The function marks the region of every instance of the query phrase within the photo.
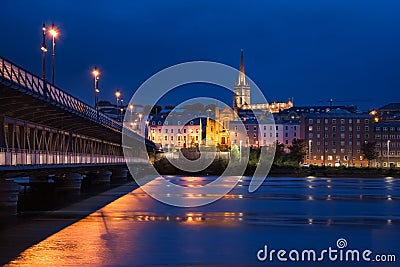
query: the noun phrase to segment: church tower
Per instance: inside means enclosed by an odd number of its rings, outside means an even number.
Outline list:
[[[233,106],[234,110],[241,109],[245,105],[250,105],[250,87],[246,80],[245,72],[244,67],[244,61],[243,48],[241,51],[240,69],[237,83],[235,83],[234,88],[234,93]]]

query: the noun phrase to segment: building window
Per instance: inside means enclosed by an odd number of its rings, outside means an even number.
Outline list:
[[[332,161],[333,160],[333,156],[332,155],[328,155],[327,159],[329,160],[327,161]]]
[[[388,139],[388,135],[382,135],[382,139]]]
[[[358,131],[360,131],[360,126],[357,126],[356,129]]]
[[[360,137],[360,134],[356,134],[356,139],[360,139],[361,135]]]
[[[317,126],[317,131],[320,131],[320,126]]]
[[[157,129],[159,130],[159,133],[161,133],[161,128]]]
[[[285,140],[285,144],[288,145],[288,140]]]
[[[369,139],[369,134],[367,132],[365,135],[365,139]]]
[[[182,140],[181,139],[179,135],[178,137],[178,141]]]
[[[175,130],[171,129],[171,133],[174,133],[174,131]]]
[[[297,126],[294,126],[294,130],[297,130]]]
[[[198,134],[199,133],[199,129],[196,129],[196,133]]]
[[[352,141],[349,141],[349,146],[352,146],[353,145]]]
[[[369,119],[365,119],[365,124],[369,124]]]
[[[356,144],[358,146],[360,146],[361,143],[359,142],[361,141],[357,141]]]
[[[276,134],[276,138],[280,137],[279,136],[277,132]]]
[[[390,127],[390,131],[395,131],[395,127]]]
[[[183,132],[186,133],[186,129],[187,128],[183,129]]]
[[[288,133],[286,131],[285,136],[286,137],[288,137]]]
[[[341,141],[340,144],[343,148],[345,145],[345,141]]]
[[[352,119],[349,119],[348,122],[350,124],[352,124]]]
[[[313,138],[313,133],[309,133],[309,138]]]
[[[360,123],[360,119],[357,119],[356,122],[358,125]]]
[[[168,140],[168,136],[166,136],[164,138],[166,142]]]
[[[332,131],[336,131],[336,126],[332,126]]]
[[[168,133],[168,129],[165,129],[165,133]]]
[[[343,148],[341,148],[340,151],[340,153],[344,154],[345,153],[345,149]]]
[[[328,119],[324,119],[324,123],[327,124],[328,124]]]
[[[296,131],[295,133],[294,131],[294,137],[298,136],[297,135]]]
[[[309,124],[313,124],[313,119],[309,119]]]
[[[313,130],[313,126],[309,126],[309,129],[307,130],[312,131]]]
[[[388,128],[387,127],[383,127],[383,131],[388,131]]]
[[[316,120],[317,124],[320,124],[320,119],[318,119]]]
[[[196,140],[197,141],[198,141],[198,137],[197,134],[195,138]]]
[[[170,139],[172,142],[174,140],[173,136],[171,136]]]
[[[332,119],[332,124],[336,124],[336,119]]]
[[[264,131],[266,131],[266,126],[263,127]],[[237,130],[237,126],[235,126],[235,130]]]
[[[340,129],[340,131],[345,131],[345,126],[341,126]]]
[[[334,132],[332,135],[333,140],[334,139],[336,138],[336,134]]]
[[[263,136],[266,137],[266,132],[264,132]]]
[[[325,132],[324,138],[328,138],[328,134],[326,133]]]
[[[288,126],[285,126],[285,130],[288,130]]]
[[[257,126],[254,126],[253,129],[253,131],[256,131],[257,130]]]
[[[375,137],[375,139],[381,139],[381,135],[380,134],[376,134]]]
[[[381,129],[381,127],[376,127],[375,129],[376,131],[380,131]]]
[[[340,134],[342,140],[343,139],[345,138],[345,134],[343,133]]]
[[[280,127],[276,126],[276,130],[279,130],[279,128]],[[246,129],[247,129],[247,128],[246,127]]]
[[[365,126],[365,131],[369,131],[369,126]]]
[[[319,139],[320,138],[320,134],[317,134],[317,138]]]
[[[256,133],[253,133],[253,137],[256,138],[257,137]]]

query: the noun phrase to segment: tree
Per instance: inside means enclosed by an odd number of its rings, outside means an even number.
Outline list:
[[[239,160],[241,155],[240,156],[240,151],[237,145],[235,143],[233,146],[232,144],[231,151],[231,159],[233,159],[235,161]]]
[[[289,151],[290,151],[288,156],[291,161],[298,163],[302,162],[307,153],[308,147],[307,149],[306,142],[302,139],[295,139],[291,142],[293,143],[288,147]]]
[[[277,165],[281,165],[284,161],[286,154],[284,150],[284,144],[276,141],[275,144],[276,149],[275,150],[274,163]]]
[[[373,160],[377,159],[378,155],[378,153],[375,149],[376,142],[365,142],[361,147],[361,151],[366,159],[368,160],[368,166],[370,166],[372,160]]]

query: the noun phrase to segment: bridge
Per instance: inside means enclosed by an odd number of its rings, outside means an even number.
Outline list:
[[[36,76],[27,70],[0,56],[0,182],[4,182],[4,178],[25,175],[34,177],[52,174],[59,176],[86,172],[93,169],[97,176],[107,176],[110,168],[114,167],[113,176],[126,176],[127,171],[124,167],[127,159],[124,159],[122,145],[122,133],[127,134],[139,143],[145,141],[149,152],[155,150],[154,144],[136,133],[123,128],[123,124],[112,119],[52,84]],[[128,159],[133,162],[143,160],[141,156],[137,154],[137,158]],[[135,153],[130,153],[135,157]]]

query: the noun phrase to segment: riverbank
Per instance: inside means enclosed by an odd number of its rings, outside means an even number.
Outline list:
[[[48,237],[66,227],[76,222],[117,199],[127,194],[137,188],[136,182],[129,182],[122,185],[117,186],[101,192],[97,192],[96,195],[87,196],[87,198],[78,200],[74,203],[64,204],[64,207],[56,210],[44,211],[24,212],[23,216],[14,216],[14,222],[3,225],[0,231],[0,265],[2,266],[20,254],[24,250]]]
[[[400,178],[400,169],[375,168],[335,167],[327,167],[315,166],[305,167],[283,166],[273,165],[270,170],[268,176],[275,177],[283,176],[290,177],[306,177],[310,176],[321,177],[343,177],[366,178],[393,177]],[[228,164],[228,160],[220,159],[215,160],[205,169],[201,171],[193,173],[193,172],[182,171],[174,166],[165,158],[162,158],[155,162],[155,167],[160,174],[165,175],[221,175]],[[252,176],[256,168],[254,161],[250,161],[245,171],[244,176]]]

